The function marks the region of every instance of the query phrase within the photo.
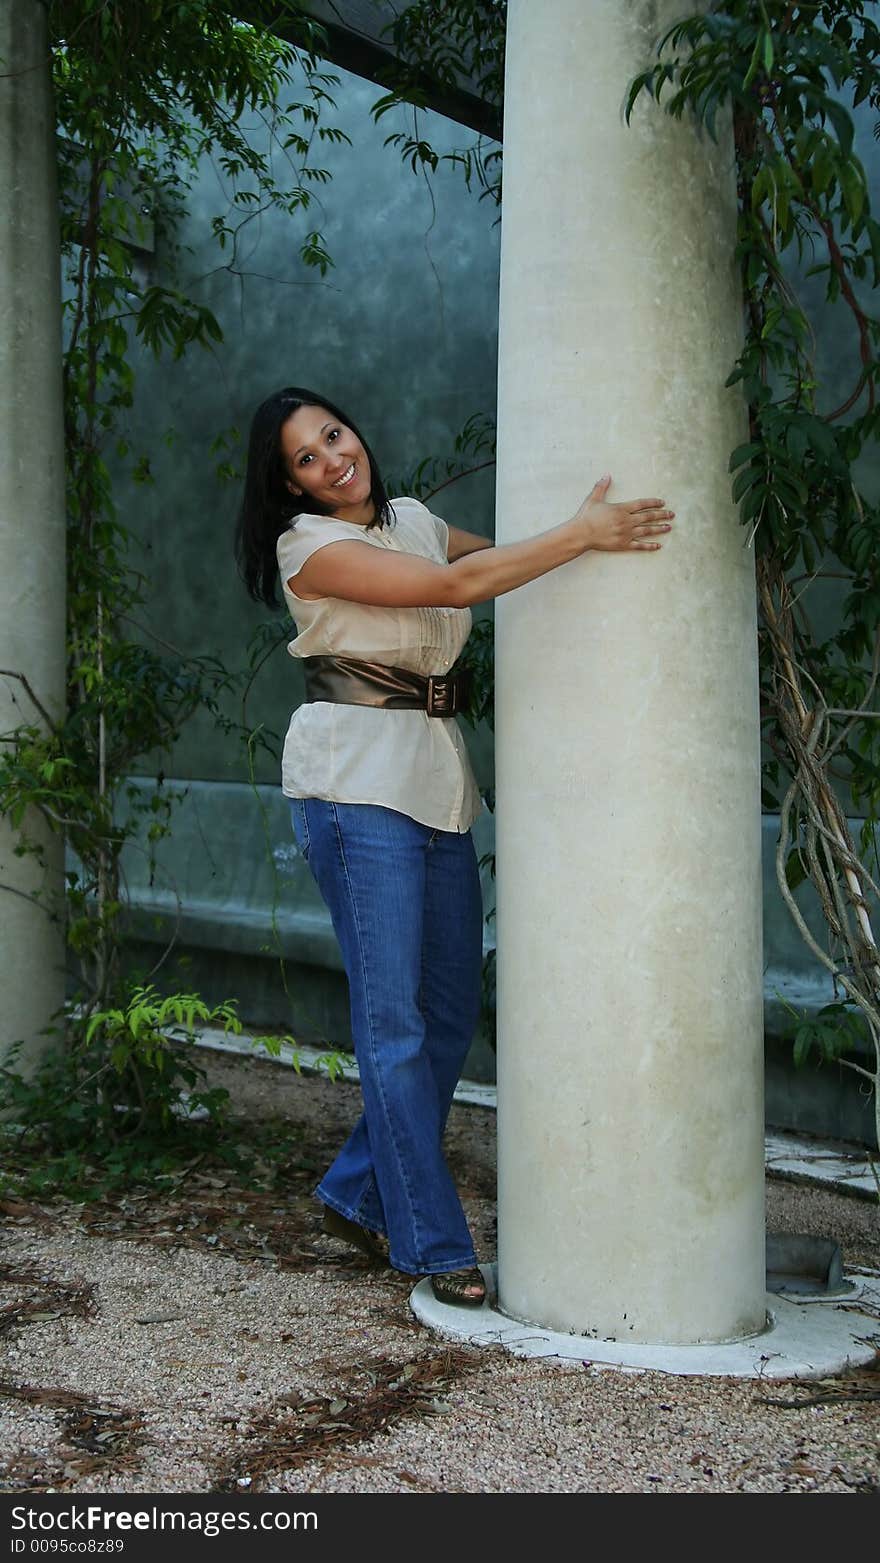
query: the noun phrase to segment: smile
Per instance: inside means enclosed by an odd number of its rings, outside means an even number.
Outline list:
[[[354,477],[356,470],[356,463],[353,462],[349,467],[342,475],[339,479],[335,480],[331,486],[337,487],[346,486]]]

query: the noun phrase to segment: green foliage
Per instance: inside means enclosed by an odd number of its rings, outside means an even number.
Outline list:
[[[801,1019],[794,1036],[794,1063],[801,1068],[814,1052],[819,1062],[840,1062],[844,1054],[864,1052],[869,1041],[869,1033],[863,1017],[858,1011],[842,1003],[835,1003],[823,1007],[815,1016]]]
[[[234,1118],[234,1105],[226,1088],[208,1085],[206,1072],[193,1045],[200,1027],[238,1036],[242,1027],[232,1000],[211,1007],[195,992],[161,995],[152,984],[134,986],[119,1007],[95,1010],[48,1052],[35,1072],[29,1074],[16,1068],[22,1044],[12,1047],[0,1072],[0,1134],[7,1171],[0,1179],[0,1191],[44,1196],[61,1194],[91,1200],[121,1189],[186,1171],[193,1160],[209,1156],[246,1175],[253,1157],[246,1131]],[[292,1036],[270,1035],[251,1038],[251,1046],[279,1059],[285,1049],[288,1063],[301,1073],[301,1056]],[[349,1060],[336,1050],[314,1058],[311,1068],[338,1080]],[[284,1156],[284,1145],[279,1143],[274,1159]],[[273,1153],[261,1143],[261,1159]]]
[[[731,456],[734,497],[759,549],[787,571],[800,567],[813,576],[825,555],[832,554],[851,572],[854,584],[874,587],[878,510],[858,488],[852,469],[880,428],[877,392],[879,321],[860,300],[860,283],[875,287],[880,275],[880,227],[870,214],[865,169],[855,152],[852,110],[864,102],[880,108],[877,60],[880,32],[871,6],[855,0],[832,4],[794,5],[775,0],[757,5],[735,0],[678,22],[657,44],[659,62],[634,80],[628,96],[628,118],[641,94],[651,94],[676,118],[694,113],[714,138],[720,112],[733,116],[739,201],[737,249],[746,303],[746,339],[727,384],[740,384],[750,408],[751,438]],[[805,277],[822,278],[826,303],[840,318],[839,330],[850,332],[859,367],[851,392],[838,407],[830,406],[817,369],[814,320],[792,277],[806,266]],[[865,643],[873,637],[880,620],[859,594],[849,601],[846,617]]]
[[[241,1030],[230,1004],[209,1008],[194,994],[181,994],[162,1000],[153,988],[137,987],[122,1008],[93,1011],[87,1021],[47,1054],[34,1074],[15,1070],[20,1044],[12,1048],[0,1076],[0,1113],[13,1164],[12,1187],[36,1193],[66,1192],[91,1197],[156,1175],[193,1156],[193,1117],[208,1116],[203,1142],[219,1145],[228,1107],[228,1092],[205,1086],[206,1075],[190,1045],[195,1024],[221,1024],[225,1030]],[[29,1153],[33,1165],[22,1169],[22,1152]]]
[[[390,111],[406,104],[411,109],[412,131],[395,131],[386,136],[385,145],[396,147],[404,164],[416,173],[434,172],[444,163],[461,172],[468,187],[479,190],[480,197],[500,205],[501,190],[500,112],[503,95],[506,0],[417,0],[397,13],[384,30],[394,47],[397,64],[389,72],[389,90],[374,103],[372,111],[377,123]],[[473,141],[450,152],[438,153],[420,130],[419,110],[437,101],[438,90],[455,93],[464,86],[491,112],[485,117],[498,120],[494,138],[481,133]]]
[[[406,474],[389,478],[392,491],[404,495],[409,495],[427,501],[452,483],[483,469],[494,467],[496,456],[496,433],[494,420],[482,413],[473,413],[454,438],[452,453],[445,457],[427,456]]]
[[[251,1037],[251,1046],[255,1049],[262,1048],[272,1057],[277,1059],[282,1057],[287,1048],[286,1062],[294,1067],[297,1074],[302,1073],[303,1067],[301,1055],[293,1037],[288,1034],[282,1035],[269,1034]],[[325,1052],[314,1056],[309,1062],[309,1071],[317,1073],[325,1073],[331,1082],[345,1078],[345,1071],[353,1068],[355,1061],[352,1055],[331,1048]]]
[[[178,194],[185,196],[187,178],[199,157],[210,155],[231,189],[233,207],[247,208],[255,195],[292,213],[311,202],[302,181],[324,103],[333,103],[326,89],[335,79],[317,71],[317,54],[325,37],[323,29],[289,0],[278,0],[262,22],[242,23],[231,0],[126,0],[125,8],[97,0],[52,0],[49,9],[59,124],[74,141],[73,156],[86,154],[84,194],[98,153],[107,200],[115,200],[124,235],[131,230],[122,195],[127,182],[142,191],[148,203],[154,192],[153,176],[178,184]],[[275,181],[267,159],[238,122],[250,115],[267,122],[286,169],[286,181]],[[273,26],[283,23],[296,42],[280,40]],[[302,74],[307,87],[304,101],[288,95],[302,90]]]

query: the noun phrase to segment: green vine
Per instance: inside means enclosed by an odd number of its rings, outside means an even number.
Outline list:
[[[171,749],[192,713],[203,707],[242,742],[260,742],[223,715],[219,697],[238,683],[217,658],[180,655],[140,623],[146,584],[129,560],[129,535],[115,512],[111,473],[130,461],[134,479],[150,482],[149,452],[130,452],[123,425],[134,396],[134,345],[177,360],[195,347],[210,352],[222,337],[212,312],[173,284],[176,223],[199,165],[211,158],[226,187],[228,208],[213,220],[214,237],[234,270],[240,233],[264,210],[279,210],[298,223],[301,262],[324,273],[333,262],[310,216],[313,189],[330,176],[313,158],[318,147],[348,138],[322,119],[335,78],[320,69],[321,28],[287,0],[278,0],[264,22],[242,24],[230,0],[51,0],[49,24],[56,108],[65,327],[63,379],[68,535],[68,676],[65,720],[55,723],[21,669],[3,669],[23,719],[0,737],[0,805],[19,833],[19,852],[42,853],[27,824],[32,810],[62,839],[69,855],[66,914],[73,990],[64,1019],[64,1045],[30,1081],[5,1067],[0,1094],[5,1111],[39,1122],[49,1102],[80,1132],[100,1136],[108,1121],[102,1104],[110,1078],[141,1113],[140,1127],[166,1131],[180,1090],[204,1074],[180,1049],[162,1050],[155,1028],[131,1032],[124,1047],[109,1018],[130,1015],[131,992],[121,970],[125,899],[120,863],[125,845],[145,840],[148,853],[169,829],[172,802],[159,777],[149,800],[125,781],[138,759]],[[147,256],[157,241],[162,246],[164,286],[150,280]],[[229,434],[215,441],[221,466],[228,466]],[[271,24],[286,21],[289,40],[278,39]],[[219,1114],[220,1098],[208,1092],[203,1105]]]

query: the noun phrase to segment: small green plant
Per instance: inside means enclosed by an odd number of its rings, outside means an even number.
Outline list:
[[[292,1036],[285,1034],[269,1034],[252,1037],[250,1041],[253,1048],[264,1048],[272,1057],[279,1058],[284,1057],[285,1047],[289,1050],[286,1060],[300,1075],[305,1067],[297,1045]],[[344,1078],[346,1069],[354,1068],[355,1061],[353,1055],[334,1049],[313,1056],[308,1065],[309,1072],[326,1073],[331,1082]]]
[[[228,1109],[228,1093],[222,1088],[207,1086],[205,1073],[190,1045],[195,1024],[221,1024],[228,1030],[241,1029],[231,1004],[211,1008],[193,994],[178,994],[162,999],[151,986],[133,989],[125,1006],[92,1012],[84,1029],[74,1024],[69,1036],[47,1052],[36,1071],[25,1073],[15,1067],[22,1044],[12,1047],[0,1075],[0,1104],[8,1153],[4,1186],[32,1193],[73,1193],[87,1198],[151,1178],[192,1155],[196,1127],[202,1144],[219,1142]]]
[[[211,1008],[195,993],[173,994],[163,998],[152,985],[133,987],[125,1007],[100,1010],[91,1014],[85,1030],[83,1053],[95,1049],[101,1062],[91,1077],[102,1104],[120,1115],[120,1130],[138,1132],[152,1125],[167,1130],[173,1115],[188,1115],[201,1108],[221,1120],[229,1096],[225,1090],[202,1090],[200,1084],[206,1073],[194,1059],[191,1046],[197,1025],[220,1025],[225,1032],[242,1031],[232,1000]]]
[[[14,1045],[0,1071],[0,1107],[5,1169],[0,1179],[0,1190],[41,1196],[64,1195],[89,1199],[181,1174],[196,1160],[208,1156],[245,1175],[255,1165],[247,1127],[237,1122],[228,1090],[211,1085],[195,1047],[197,1032],[203,1027],[238,1036],[243,1030],[233,1000],[210,1006],[196,993],[159,994],[153,985],[135,985],[124,1005],[93,1012],[84,1026],[75,1025],[68,1040],[47,1053],[36,1073],[16,1069],[21,1043]],[[287,1034],[252,1037],[251,1046],[278,1058],[286,1048],[287,1060],[299,1074],[303,1067],[295,1039]],[[328,1050],[309,1065],[336,1081],[349,1061],[345,1054]],[[262,1162],[284,1159],[284,1132],[272,1154],[261,1145]]]

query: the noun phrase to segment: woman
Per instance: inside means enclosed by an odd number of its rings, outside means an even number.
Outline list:
[[[327,398],[302,388],[286,388],[263,402],[253,420],[236,552],[247,589],[256,600],[275,605],[277,576],[299,633],[287,649],[303,661],[307,698],[291,718],[282,763],[282,790],[290,797],[294,835],[332,915],[349,983],[352,1028],[365,1112],[318,1188],[326,1231],[407,1273],[428,1276],[439,1301],[473,1307],[485,1301],[485,1287],[467,1224],[440,1146],[452,1096],[479,1017],[483,909],[471,825],[483,807],[454,714],[463,700],[463,680],[454,665],[471,629],[471,607],[522,585],[589,552],[656,550],[674,515],[656,498],[614,505],[606,500],[610,477],[601,478],[572,518],[524,542],[495,547],[483,538],[448,525],[413,498],[389,500],[370,450],[353,421]]]

